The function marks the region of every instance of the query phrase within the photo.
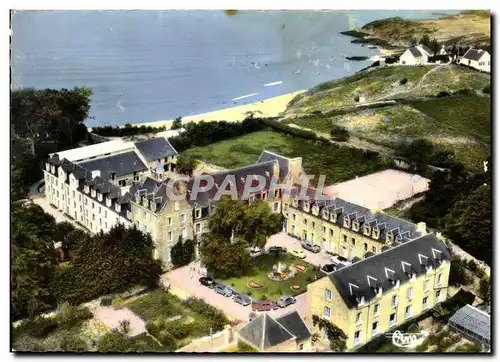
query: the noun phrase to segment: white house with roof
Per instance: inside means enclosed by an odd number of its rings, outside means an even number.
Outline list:
[[[460,58],[459,63],[473,68],[485,72],[490,73],[490,63],[491,59],[490,54],[486,51],[479,49],[470,48],[464,55]]]
[[[434,55],[434,52],[425,45],[418,45],[407,49],[400,57],[398,62],[402,65],[423,65],[428,63],[428,58]]]

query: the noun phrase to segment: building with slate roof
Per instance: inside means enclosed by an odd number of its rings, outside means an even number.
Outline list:
[[[470,48],[459,60],[459,64],[465,65],[484,72],[490,73],[491,65],[490,67],[491,58],[490,54],[486,51],[479,49]]]
[[[429,234],[402,242],[398,245],[335,271],[327,276],[309,284],[307,289],[308,309],[307,320],[312,321],[314,316],[327,319],[346,333],[348,350],[353,350],[368,342],[375,337],[393,330],[400,324],[414,318],[447,298],[450,263],[450,255],[445,244],[433,234]],[[322,343],[329,344],[324,337]]]
[[[139,154],[140,154],[150,170],[162,173],[166,171],[175,171],[176,160],[178,154],[166,138],[162,137],[157,137],[141,141],[135,142],[134,145]]]
[[[462,334],[467,338],[482,345],[484,349],[490,349],[491,342],[490,341],[491,326],[490,315],[479,309],[470,305],[466,305],[460,309],[449,319],[448,324],[450,328]]]
[[[428,58],[434,55],[434,52],[424,45],[421,44],[416,46],[409,48],[400,56],[399,61],[401,65],[422,65],[428,63]]]
[[[261,163],[276,160],[279,165],[279,178],[280,182],[285,182],[291,179],[292,184],[300,184],[300,178],[303,173],[302,162],[302,157],[288,158],[270,151],[264,150],[257,161],[257,163]]]
[[[259,316],[248,323],[238,331],[238,339],[250,345],[261,352],[292,352],[311,351],[311,334],[307,326],[298,313],[295,311],[282,317],[276,318],[267,313]]]

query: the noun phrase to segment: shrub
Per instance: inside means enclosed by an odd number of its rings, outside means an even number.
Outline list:
[[[101,306],[111,306],[113,301],[113,297],[102,297],[100,303]]]
[[[102,353],[113,352],[128,352],[132,345],[129,339],[127,339],[125,335],[117,331],[113,331],[102,336],[98,343],[97,350]]]
[[[174,326],[173,324],[171,328],[166,328],[176,339],[181,340],[187,338],[191,332],[192,328],[189,324],[180,324],[180,326],[178,321],[177,320]]]
[[[60,348],[62,351],[69,352],[84,352],[88,350],[88,347],[85,341],[79,336],[72,333],[66,333],[62,338],[61,342],[60,343]]]
[[[482,91],[484,92],[482,93],[489,94],[491,93],[491,85],[488,85],[484,87]]]
[[[359,94],[358,96],[357,94],[354,98],[355,103],[356,102],[359,102],[360,100]]]
[[[334,126],[330,132],[330,136],[335,140],[341,142],[345,142],[349,140],[349,132],[344,127],[336,125],[332,125]]]
[[[450,93],[445,91],[443,91],[439,92],[436,96],[436,98],[449,97],[451,94]]]
[[[237,344],[238,350],[238,352],[258,352],[255,348],[244,342],[240,340],[239,339]]]
[[[229,323],[229,321],[222,311],[208,304],[201,299],[195,298],[191,298],[187,300],[186,299],[185,303],[187,307],[203,316],[208,320],[208,326],[213,328],[213,332],[219,331],[223,329],[225,325]]]
[[[24,335],[14,341],[12,347],[15,351],[30,352],[43,352],[44,350],[37,339],[32,336],[28,335]]]
[[[171,351],[175,351],[177,348],[177,343],[174,337],[170,332],[166,330],[162,330],[155,336],[160,342],[166,350]]]
[[[182,128],[182,117],[179,116],[172,122],[171,129],[175,130],[178,129]]]
[[[130,321],[128,320],[122,320],[119,322],[120,328],[120,329],[124,334],[128,334],[128,333],[130,330]]]
[[[310,276],[308,276],[306,280],[309,284],[310,283],[313,282],[313,278]]]
[[[86,307],[80,307],[72,306],[68,303],[63,303],[59,308],[56,318],[58,325],[64,328],[70,328],[75,326],[84,320],[91,319],[93,316],[92,312]]]
[[[36,338],[41,338],[45,337],[56,329],[58,325],[57,320],[54,318],[35,317],[37,318],[29,319],[21,323],[18,327],[14,329],[13,336],[24,334],[26,334]]]
[[[122,307],[125,302],[124,298],[122,296],[118,296],[113,299],[112,304],[114,307],[118,307],[118,308]]]
[[[401,84],[399,85],[403,85],[407,83],[408,81],[408,79],[406,78],[402,78],[404,79],[401,79],[399,83]]]

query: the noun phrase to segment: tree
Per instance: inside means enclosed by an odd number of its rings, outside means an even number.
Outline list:
[[[176,118],[172,123],[171,129],[173,129],[173,130],[182,128],[182,116],[181,118],[180,116]]]
[[[426,164],[430,158],[434,151],[434,145],[430,141],[423,139],[419,139],[412,141],[409,145],[405,144],[400,147],[398,151],[399,155],[406,158],[411,162],[417,165]]]
[[[67,301],[71,303],[78,304],[92,299],[98,296],[109,293],[123,291],[137,285],[156,286],[161,272],[161,263],[157,260],[153,260],[153,252],[154,246],[150,234],[143,233],[135,227],[127,228],[121,224],[117,224],[107,234],[100,233],[89,238],[79,246],[77,254],[70,265],[57,273],[52,284],[53,293],[59,302]]]
[[[250,258],[248,248],[248,244],[242,237],[237,237],[231,242],[229,238],[210,232],[203,234],[201,246],[200,250],[202,263],[213,273],[214,277],[221,278],[226,278],[232,276],[237,276],[241,275],[249,264]]]
[[[330,132],[330,136],[336,141],[343,142],[347,142],[349,139],[349,133],[344,127],[336,125],[333,125],[332,129]]]
[[[434,38],[433,38],[429,45],[429,47],[436,55],[440,50],[440,45],[438,41]]]
[[[189,239],[184,241],[181,236],[178,242],[172,247],[171,252],[171,260],[175,268],[186,265],[193,261],[194,257],[195,245],[193,240]]]
[[[486,277],[481,278],[480,282],[479,283],[479,294],[486,304],[490,304],[491,300],[491,280],[489,280],[489,278],[485,276]]]
[[[416,37],[412,37],[410,41],[410,46],[413,47],[417,45],[418,45],[418,39]]]
[[[316,315],[312,315],[313,322],[313,326],[318,326],[320,331],[325,329],[330,345],[330,349],[335,352],[341,352],[345,351],[346,347],[347,336],[340,328],[333,324],[329,321],[319,317]]]
[[[193,172],[196,168],[198,163],[197,162],[193,157],[185,155],[181,155],[177,157],[176,167],[176,171],[181,174],[190,175],[192,175]]]
[[[477,258],[484,261],[491,266],[492,258],[491,209],[491,187],[488,185],[483,185],[479,187],[466,198],[457,202],[446,216],[444,222],[445,226],[444,230],[444,234],[454,242],[468,252]]]
[[[429,35],[428,34],[424,34],[421,38],[420,40],[420,44],[429,47],[431,42],[430,39]]]
[[[12,206],[11,238],[12,245],[11,254],[11,274],[12,296],[11,300],[13,319],[31,317],[55,306],[55,302],[50,292],[49,285],[54,276],[57,263],[57,255],[53,243],[53,231],[55,227],[55,222],[53,217],[47,214],[37,205],[30,205],[26,206]]]
[[[228,239],[235,236],[239,236],[246,241],[251,246],[256,246],[263,248],[267,241],[267,237],[280,231],[281,227],[281,216],[272,212],[266,201],[258,200],[251,204],[236,200],[231,200],[227,198],[222,198],[219,202],[215,211],[210,218],[210,232]]]

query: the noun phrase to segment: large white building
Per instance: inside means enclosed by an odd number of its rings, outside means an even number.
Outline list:
[[[476,49],[470,48],[464,55],[460,60],[459,63],[464,65],[469,66],[475,69],[489,73],[490,73],[490,63],[491,59],[490,54],[486,51],[480,49]]]
[[[53,155],[46,162],[44,171],[45,187],[45,196],[51,205],[83,225],[93,232],[108,231],[118,223],[130,224],[132,219],[130,201],[133,197],[128,191],[131,185],[142,177],[147,175],[157,178],[161,178],[175,169],[175,160],[177,153],[166,138],[159,137],[138,142],[112,141],[65,151]]]

